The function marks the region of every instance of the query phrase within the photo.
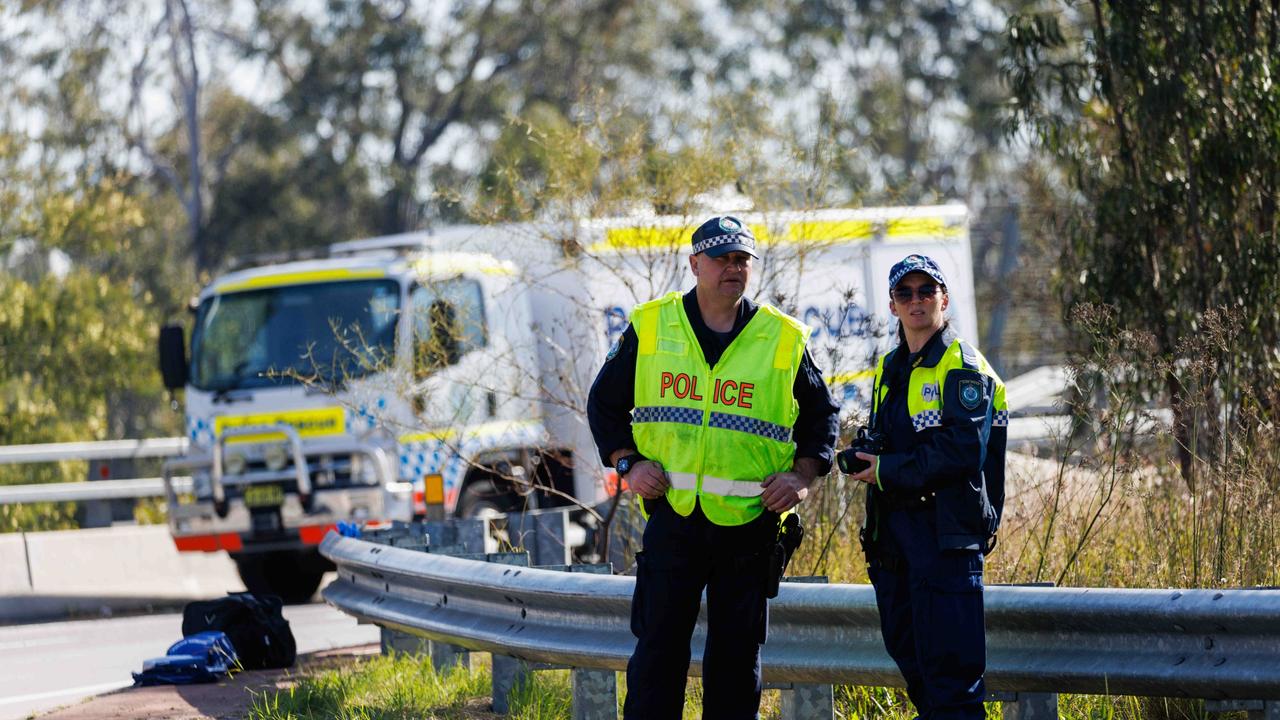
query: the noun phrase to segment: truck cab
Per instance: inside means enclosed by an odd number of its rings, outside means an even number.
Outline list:
[[[226,274],[204,288],[196,300],[189,356],[180,326],[162,330],[161,361],[170,388],[185,388],[187,454],[166,464],[166,479],[183,472],[192,476],[192,492],[181,495],[169,489],[169,524],[179,551],[229,551],[248,589],[275,593],[293,602],[310,598],[328,567],[314,548],[341,521],[365,524],[418,518],[497,513],[531,505],[557,503],[580,494],[540,423],[536,366],[524,350],[533,346],[528,294],[517,286],[515,266],[484,254],[338,248],[329,259],[279,264]]]

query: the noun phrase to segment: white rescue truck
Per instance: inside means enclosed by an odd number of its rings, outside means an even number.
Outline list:
[[[602,468],[585,419],[585,400],[592,380],[636,303],[693,285],[687,262],[690,234],[705,216],[583,221],[571,224],[466,226],[337,244],[321,259],[284,263],[227,273],[198,294],[189,352],[181,326],[166,326],[160,334],[161,368],[169,389],[185,388],[188,454],[167,464],[166,477],[189,472],[195,483],[191,494],[168,493],[170,528],[180,551],[230,552],[247,586],[300,601],[313,594],[326,567],[314,547],[336,523],[440,518],[559,506],[600,507],[616,493],[616,476]],[[792,313],[813,328],[810,349],[846,410],[862,410],[876,352],[888,342],[888,267],[913,251],[937,259],[952,284],[952,319],[967,338],[977,335],[966,208],[961,206],[738,214],[757,236],[762,256],[753,269],[752,295]],[[579,509],[577,541],[590,549],[597,526],[590,514]]]

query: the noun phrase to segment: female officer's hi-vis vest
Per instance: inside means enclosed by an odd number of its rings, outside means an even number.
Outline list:
[[[1004,385],[983,355],[962,340],[957,338],[948,345],[936,366],[918,364],[911,369],[908,384],[907,409],[915,431],[919,432],[942,424],[942,392],[947,374],[954,369],[969,367],[994,379],[995,385],[992,397],[992,427],[1008,426],[1008,412]],[[884,401],[889,388],[882,383],[885,361],[891,353],[887,353],[881,356],[875,371],[874,384],[875,392],[873,412],[877,411]]]
[[[684,310],[681,293],[673,293],[635,307],[630,320],[639,340],[632,429],[639,453],[661,462],[672,483],[665,497],[676,512],[687,517],[700,500],[704,515],[716,525],[733,526],[749,523],[763,512],[761,481],[770,474],[792,470],[795,447],[790,435],[799,410],[792,391],[809,331],[801,322],[763,304],[722,355],[713,372],[707,364]]]

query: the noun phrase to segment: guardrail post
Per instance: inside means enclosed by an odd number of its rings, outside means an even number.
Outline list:
[[[486,521],[478,518],[471,519],[452,519],[444,521],[429,521],[420,523],[430,541],[426,550],[443,554],[483,553]],[[470,666],[470,652],[465,648],[449,643],[437,641],[428,641],[428,647],[433,668],[438,674],[458,665],[465,668]]]
[[[575,668],[571,670],[572,684],[572,720],[616,720],[618,715],[617,682],[615,671],[583,668]],[[575,564],[566,568],[571,572],[580,572],[593,574],[612,575],[612,563],[599,564]]]
[[[1002,709],[1002,720],[1058,720],[1058,695],[1054,693],[1038,693],[1014,692],[1012,693],[1001,693],[987,696],[989,700],[997,699],[1003,702]]]
[[[637,551],[641,549],[643,530],[645,522],[637,506],[638,501],[624,500],[620,504],[609,528],[609,545],[608,556],[601,559],[611,562],[623,574],[633,574],[631,570]]]
[[[380,627],[381,651],[383,655],[395,654],[423,655],[430,653],[430,641],[424,638],[384,627]]]
[[[510,696],[517,686],[523,685],[531,681],[532,670],[525,661],[516,658],[496,654],[492,654],[492,695],[493,701],[492,708],[494,713],[504,715],[510,713]]]
[[[831,720],[835,717],[833,685],[827,684],[788,684],[779,686],[781,699],[781,720]],[[791,583],[826,584],[828,580],[827,576],[795,576],[782,578],[782,582]]]
[[[482,546],[483,530],[482,520],[470,521],[458,521],[460,528],[449,523],[394,523],[392,527],[368,532],[365,539],[394,547],[429,552],[440,547],[442,540],[451,543],[460,539],[469,540],[473,546]],[[383,654],[398,653],[429,657],[436,672],[442,672],[458,664],[469,667],[470,653],[466,649],[452,644],[435,641],[383,627],[381,631],[381,646]],[[450,545],[464,551],[463,544]],[[477,543],[473,536],[481,538]]]
[[[831,720],[835,717],[833,685],[793,684],[781,687],[780,720]]]
[[[572,681],[572,720],[616,720],[618,712],[616,673],[611,670],[605,670],[574,668],[571,673]]]
[[[116,521],[132,521],[134,517],[133,509],[137,499],[118,499],[116,500],[94,500],[82,502],[77,509],[77,517],[80,527],[87,528],[109,527]],[[93,460],[88,461],[88,474],[87,481],[103,481],[118,477],[131,478],[137,475],[134,461],[128,457],[115,459]]]
[[[433,668],[438,674],[458,665],[466,668],[470,667],[470,652],[465,648],[449,643],[434,641],[427,641]]]
[[[1280,720],[1280,700],[1271,700],[1267,701],[1259,700],[1254,701],[1248,700],[1205,700],[1205,711],[1214,714],[1241,711],[1246,711],[1248,720]]]
[[[508,713],[510,708],[510,694],[518,686],[531,681],[531,667],[523,660],[494,653],[492,653],[492,689],[493,709],[495,713],[504,715]],[[489,562],[526,567],[530,566],[529,553],[492,553],[487,556]]]
[[[486,520],[479,518],[469,519],[452,519],[440,521],[426,521],[422,524],[436,546],[461,546],[466,553],[485,553]]]
[[[515,548],[522,548],[530,552],[532,565],[567,565],[572,561],[571,553],[566,541],[568,522],[568,510],[561,510],[521,513],[508,513],[506,517],[506,528],[509,544]]]

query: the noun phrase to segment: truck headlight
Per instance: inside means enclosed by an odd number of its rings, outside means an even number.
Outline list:
[[[288,462],[289,458],[288,452],[285,446],[277,444],[268,446],[264,452],[264,460],[268,469],[272,471],[279,471],[283,469]]]
[[[357,453],[352,453],[350,466],[351,480],[352,484],[374,485],[378,483],[376,468],[373,461],[361,454]]]
[[[242,454],[237,453],[225,455],[224,466],[226,474],[233,475],[238,475],[244,472],[247,465],[246,459]]]

